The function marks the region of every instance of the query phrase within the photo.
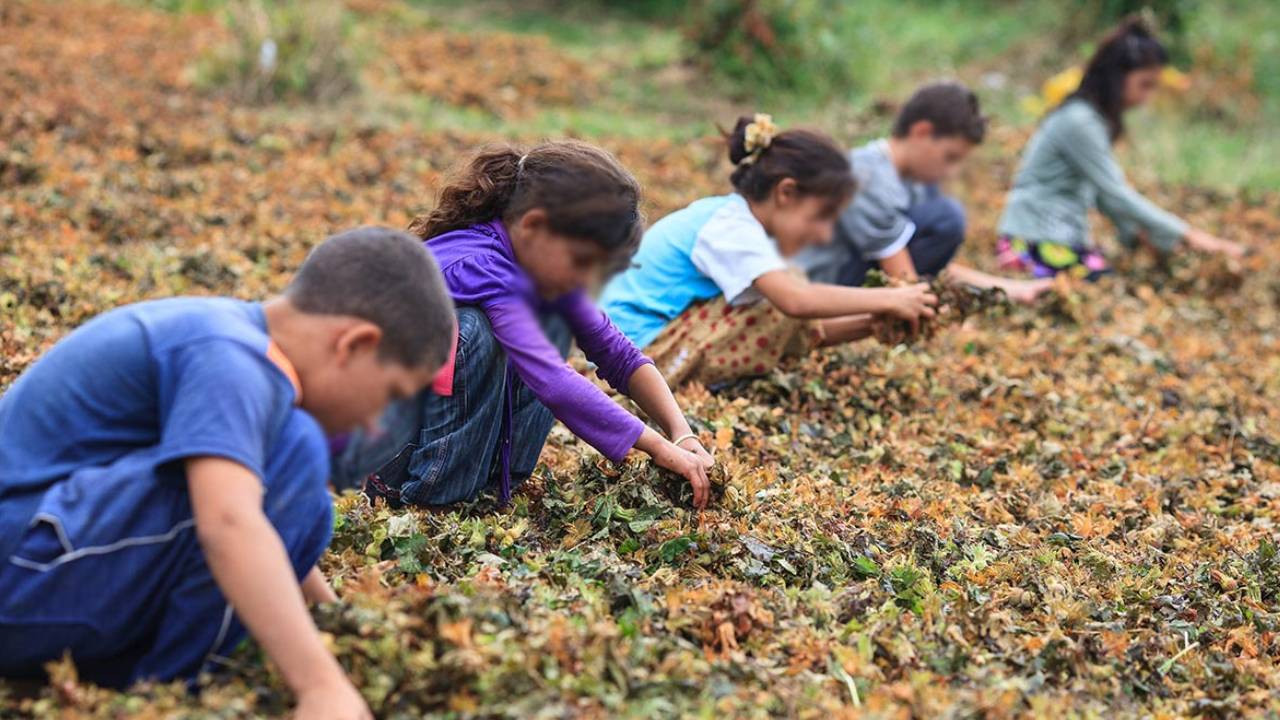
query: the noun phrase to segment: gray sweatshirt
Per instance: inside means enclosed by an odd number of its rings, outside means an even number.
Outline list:
[[[1094,205],[1116,225],[1122,241],[1130,245],[1138,231],[1145,229],[1151,242],[1164,250],[1171,250],[1185,234],[1187,223],[1153,204],[1130,186],[1115,158],[1104,118],[1086,101],[1074,98],[1046,118],[1028,143],[997,232],[1035,242],[1051,242],[1073,246],[1089,245],[1087,210]]]

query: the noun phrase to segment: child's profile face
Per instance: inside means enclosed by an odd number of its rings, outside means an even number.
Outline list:
[[[513,245],[519,263],[533,281],[540,296],[547,299],[554,299],[579,289],[593,287],[599,283],[609,259],[609,252],[592,241],[568,236],[552,231],[546,222],[528,222],[520,221],[511,231]]]
[[[777,244],[780,254],[789,258],[805,248],[829,243],[833,237],[835,225],[842,205],[838,200],[817,196],[798,195],[779,201],[770,219],[768,230]]]
[[[1125,77],[1123,94],[1124,106],[1128,108],[1134,108],[1145,104],[1159,86],[1162,67],[1157,66],[1131,70]]]
[[[430,384],[437,370],[433,368],[410,368],[398,362],[380,357],[377,345],[360,345],[345,352],[340,348],[325,366],[302,378],[303,388],[302,407],[315,417],[327,433],[334,434],[361,428],[374,432],[378,431],[378,423],[388,404],[394,401],[415,396]]]
[[[929,123],[917,123],[906,140],[908,146],[906,175],[913,181],[928,184],[944,183],[955,175],[964,161],[973,150],[974,144],[963,136],[938,136],[933,134],[931,126],[926,132],[916,132],[916,129]]]

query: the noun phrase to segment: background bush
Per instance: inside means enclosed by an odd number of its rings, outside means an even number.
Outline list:
[[[252,103],[266,103],[281,100],[332,101],[358,88],[356,63],[348,44],[350,26],[341,0],[235,0],[224,7],[225,23],[233,38],[232,42],[205,60],[198,69],[199,82],[206,87],[225,88],[242,101]]]

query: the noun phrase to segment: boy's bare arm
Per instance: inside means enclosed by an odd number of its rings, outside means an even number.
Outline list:
[[[338,598],[324,574],[318,567],[314,567],[303,580],[301,587],[304,598],[309,604],[323,604],[337,602]]]
[[[187,479],[197,534],[210,571],[235,612],[278,667],[298,698],[298,716],[336,718],[366,718],[371,716],[361,696],[348,681],[340,666],[326,648],[305,607],[302,592],[280,537],[262,511],[262,484],[258,477],[242,465],[223,458],[201,457],[186,461]]]
[[[893,254],[879,261],[880,268],[887,276],[909,282],[916,282],[918,278],[917,271],[908,250],[904,248]]]
[[[1042,294],[1053,288],[1052,278],[1030,279],[1011,278],[988,274],[959,263],[952,263],[947,266],[946,276],[951,282],[969,285],[979,288],[997,288],[1003,290],[1012,301],[1025,304],[1033,302]]]

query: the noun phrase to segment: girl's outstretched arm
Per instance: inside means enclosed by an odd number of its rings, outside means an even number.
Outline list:
[[[854,288],[810,282],[787,271],[772,271],[759,276],[753,284],[759,292],[785,315],[805,319],[823,319],[866,314],[893,316],[918,325],[920,318],[933,317],[938,298],[930,292],[927,284],[922,283],[892,288]]]
[[[1196,251],[1213,254],[1222,254],[1233,259],[1242,259],[1247,253],[1247,248],[1241,244],[1214,236],[1209,233],[1193,228],[1188,228],[1183,237],[1188,246]]]

